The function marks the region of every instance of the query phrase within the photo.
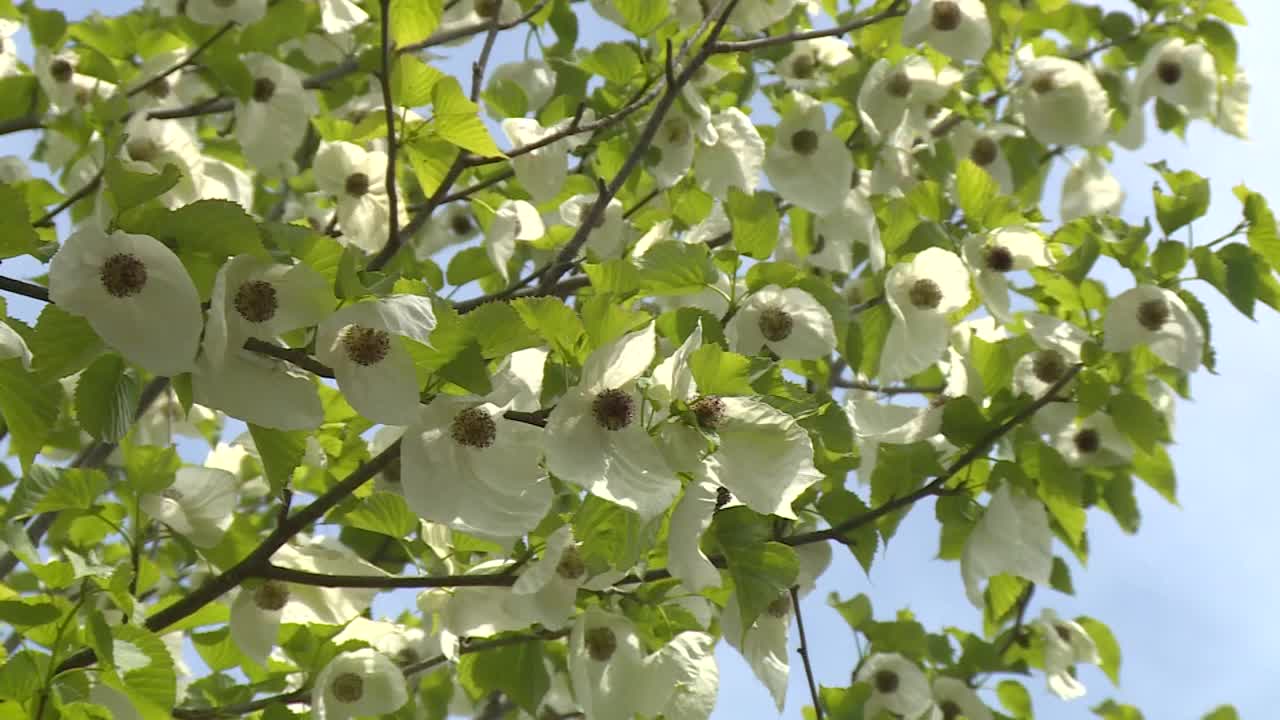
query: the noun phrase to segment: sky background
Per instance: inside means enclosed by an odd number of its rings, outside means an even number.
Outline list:
[[[1210,312],[1219,375],[1200,370],[1192,382],[1193,401],[1179,404],[1172,457],[1179,477],[1179,506],[1172,506],[1138,482],[1142,527],[1136,536],[1125,535],[1106,514],[1091,512],[1089,530],[1093,550],[1087,570],[1071,559],[1076,595],[1071,598],[1044,587],[1036,593],[1028,617],[1049,606],[1065,616],[1089,615],[1109,624],[1122,649],[1121,687],[1115,689],[1097,668],[1080,666],[1080,679],[1090,688],[1087,697],[1068,704],[1045,692],[1040,673],[1024,681],[1032,693],[1037,719],[1058,720],[1093,717],[1088,709],[1108,697],[1139,706],[1150,720],[1196,720],[1220,703],[1233,702],[1246,720],[1274,717],[1280,698],[1280,625],[1275,612],[1280,596],[1275,549],[1280,546],[1278,477],[1267,451],[1275,440],[1277,391],[1274,368],[1280,355],[1280,326],[1273,311],[1259,304],[1257,324],[1242,316],[1204,282],[1191,284]],[[1252,80],[1251,142],[1233,139],[1201,122],[1193,123],[1185,141],[1149,132],[1149,143],[1136,153],[1119,149],[1112,168],[1129,192],[1123,215],[1133,223],[1153,214],[1150,188],[1157,177],[1145,164],[1165,158],[1174,169],[1191,168],[1212,179],[1213,201],[1209,215],[1192,226],[1201,242],[1231,229],[1240,218],[1239,205],[1229,190],[1242,181],[1280,206],[1280,133],[1280,51],[1271,35],[1280,24],[1280,4],[1270,0],[1238,0],[1251,25],[1237,29],[1241,64]],[[909,608],[931,632],[950,625],[979,632],[982,616],[965,600],[957,563],[936,561],[937,533],[931,501],[924,501],[911,512],[868,576],[837,546],[832,566],[802,606],[818,683],[845,687],[858,656],[851,632],[826,601],[828,593],[870,595],[878,619],[889,619],[900,608]],[[772,699],[734,650],[720,644],[721,693],[713,720],[772,717]],[[123,1],[40,0],[39,7],[62,9],[72,19],[95,9],[112,15],[138,5]],[[795,653],[784,718],[797,720],[809,698]],[[623,33],[582,11],[579,43],[587,47]],[[524,34],[511,32],[499,38],[490,67],[523,57]],[[473,43],[453,50],[437,65],[465,79],[476,51]],[[0,137],[0,155],[29,156],[37,135],[29,131]],[[1102,275],[1111,296],[1133,285],[1130,276],[1113,271]],[[39,310],[37,305],[6,295],[12,315],[30,319]],[[7,262],[1,272],[22,277],[36,272],[31,264]],[[1053,189],[1044,198],[1049,215],[1057,208]],[[1047,188],[1057,187],[1065,168],[1062,161]],[[1107,7],[1128,8],[1129,3],[1105,2]]]

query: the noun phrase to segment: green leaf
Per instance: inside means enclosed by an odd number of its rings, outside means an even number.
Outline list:
[[[519,313],[507,302],[490,302],[476,308],[463,316],[463,322],[467,332],[479,342],[483,355],[489,358],[503,357],[515,351],[540,345],[542,340],[522,320]]]
[[[1148,453],[1139,449],[1135,453],[1133,461],[1133,467],[1135,474],[1155,490],[1170,503],[1177,504],[1176,495],[1176,475],[1170,459],[1164,447],[1157,445]]]
[[[840,600],[837,593],[833,592],[828,595],[827,604],[838,612],[852,630],[859,630],[866,621],[872,619],[872,607],[870,599],[864,594],[859,594],[847,600]]]
[[[453,358],[439,368],[438,374],[450,382],[477,395],[486,395],[493,390],[481,346],[474,339],[460,349]]]
[[[1100,659],[1099,666],[1108,677],[1114,685],[1119,685],[1119,673],[1121,662],[1120,648],[1113,634],[1106,625],[1094,619],[1087,617],[1080,617],[1077,621],[1085,630],[1096,645]]]
[[[36,696],[43,685],[50,659],[47,655],[28,650],[24,650],[8,658],[0,667],[0,697],[16,702],[7,703],[12,706],[25,702]],[[30,718],[19,709],[19,713],[9,716],[15,718]]]
[[[1015,720],[1027,720],[1033,718],[1031,696],[1022,684],[1013,680],[1003,680],[997,686],[997,696],[1001,704]]]
[[[226,627],[207,632],[191,633],[192,644],[200,657],[210,669],[216,672],[234,668],[244,663],[247,659],[231,637],[229,628]]]
[[[633,295],[640,286],[641,280],[640,270],[631,261],[621,258],[616,258],[597,263],[583,263],[582,268],[590,281],[592,289],[599,293],[625,297]]]
[[[849,332],[845,350],[847,358],[851,366],[856,366],[863,375],[874,378],[878,373],[880,359],[887,336],[893,321],[893,313],[886,304],[882,303],[861,312],[857,317],[858,332]],[[857,346],[853,347],[856,340]]]
[[[404,538],[416,530],[419,524],[417,516],[409,510],[403,498],[397,494],[385,492],[376,492],[361,501],[358,507],[343,516],[341,521],[345,524],[396,538]]]
[[[264,259],[268,258],[257,223],[239,204],[224,200],[211,199],[194,202],[172,211],[149,212],[124,229],[145,233],[169,242],[184,257],[190,252],[211,256],[219,265],[224,258],[241,254],[250,254]]]
[[[1202,720],[1239,720],[1239,716],[1235,708],[1229,705],[1224,705],[1216,708],[1212,711],[1204,716]]]
[[[1161,162],[1151,166],[1159,170],[1173,194],[1165,194],[1157,187],[1152,187],[1158,223],[1167,235],[1201,217],[1207,212],[1210,199],[1210,188],[1208,180],[1190,170],[1174,171],[1168,170]]]
[[[106,477],[101,470],[82,468],[72,468],[58,471],[56,475],[57,481],[45,491],[33,508],[33,513],[55,512],[65,510],[88,510],[100,501],[107,490],[108,484]]]
[[[558,298],[520,298],[510,302],[527,326],[541,337],[565,359],[577,359],[579,346],[586,333],[582,322],[574,311]]]
[[[436,132],[439,136],[464,149],[485,157],[504,157],[478,115],[478,106],[465,96],[458,81],[452,77],[442,77],[434,86],[431,93]]]
[[[831,527],[836,527],[847,521],[865,516],[870,508],[853,492],[840,488],[824,493],[818,501],[818,511]],[[864,523],[859,527],[843,532],[840,537],[843,544],[848,548],[865,572],[869,573],[879,546],[879,535],[874,523]]]
[[[652,295],[680,295],[696,293],[715,283],[718,276],[706,244],[687,244],[679,242],[663,242],[652,246],[639,260],[643,287]]]
[[[643,525],[638,514],[590,494],[579,508],[573,519],[573,535],[581,541],[583,558],[590,570],[600,572],[610,568],[623,569],[631,567],[646,547],[643,535]]]
[[[305,453],[308,433],[304,431],[283,431],[249,424],[249,429],[262,462],[264,472],[273,490],[277,492],[288,484],[294,471],[301,463]]]
[[[158,197],[172,188],[181,180],[182,174],[174,164],[166,163],[162,171],[158,173],[137,172],[125,169],[121,160],[113,157],[107,164],[104,175],[104,186],[118,215],[147,201]]]
[[[990,423],[974,400],[966,395],[948,400],[943,409],[942,431],[945,437],[955,445],[962,447],[975,445],[990,430]]]
[[[1166,442],[1170,439],[1166,420],[1161,412],[1156,409],[1146,400],[1130,392],[1124,392],[1113,396],[1108,405],[1108,410],[1115,422],[1116,426],[1130,438],[1137,447],[1148,453],[1161,442]]]
[[[1160,241],[1151,257],[1152,268],[1160,278],[1168,278],[1176,276],[1184,267],[1188,258],[1187,246],[1179,241]]]
[[[983,221],[1000,192],[998,185],[991,175],[966,157],[959,164],[956,171],[957,201],[970,226],[982,226]]]
[[[157,635],[137,625],[119,625],[113,628],[114,640],[114,652],[119,663],[124,646],[131,646],[128,655],[134,659],[130,664],[133,668],[119,667],[121,677],[127,686],[131,697],[140,697],[163,708],[173,708],[176,689],[176,678],[172,656]]]
[[[0,183],[0,259],[8,258],[31,253],[40,248],[41,244],[39,237],[31,224],[27,202],[23,195],[13,186]]]
[[[390,36],[398,47],[413,44],[426,39],[439,26],[443,12],[443,0],[391,0],[389,10]]]
[[[1013,371],[1020,354],[1015,351],[1014,343],[1010,341],[1000,341],[989,343],[975,336],[971,340],[970,363],[980,373],[983,388],[990,393],[1011,385]]]
[[[578,63],[584,70],[604,78],[609,83],[624,86],[644,74],[640,58],[631,46],[620,42],[604,42],[582,57]],[[660,5],[658,2],[651,5]]]
[[[728,573],[733,580],[739,604],[742,627],[747,628],[776,601],[780,601],[796,581],[799,565],[795,549],[774,541],[765,541],[754,532],[743,527],[745,523],[754,523],[760,520],[753,512],[743,506],[718,512],[713,527],[722,553],[726,559]]]
[[[1280,269],[1280,233],[1278,233],[1276,219],[1266,200],[1262,195],[1248,190],[1247,186],[1242,185],[1235,187],[1235,193],[1244,205],[1243,211],[1244,217],[1248,224],[1247,235],[1249,246],[1264,257],[1273,269]]]
[[[1089,232],[1084,234],[1079,245],[1069,256],[1058,263],[1058,270],[1075,285],[1079,285],[1086,277],[1099,257],[1101,250],[1101,244],[1095,232]]]
[[[742,253],[750,257],[763,260],[771,256],[777,244],[780,218],[775,203],[775,197],[770,193],[761,191],[748,196],[735,187],[730,189],[725,206],[725,210],[730,220],[734,246]]]
[[[83,429],[97,439],[106,442],[118,442],[129,431],[138,404],[140,385],[136,376],[128,371],[122,358],[114,353],[102,356],[80,375],[76,385],[75,395],[76,415]]]
[[[461,662],[459,672],[470,677],[475,684],[489,692],[500,691],[509,697],[530,714],[534,714],[550,686],[550,678],[544,662],[544,643],[537,641],[525,641],[467,656]]]
[[[33,44],[44,48],[55,49],[60,46],[67,30],[68,24],[62,12],[55,10],[47,10],[39,9],[30,3],[25,9]]]
[[[649,36],[660,25],[666,20],[670,12],[670,4],[663,2],[654,2],[650,0],[614,0],[613,5],[623,18],[625,27],[637,36],[643,38]]]
[[[1236,39],[1231,30],[1225,24],[1215,21],[1206,19],[1201,21],[1196,28],[1201,40],[1215,60],[1217,73],[1226,78],[1233,78],[1235,74],[1238,55],[1238,47]]]
[[[428,65],[416,56],[403,54],[397,56],[392,74],[392,94],[395,102],[402,107],[416,107],[428,104],[431,100],[431,92],[435,85],[444,74],[439,70]]]
[[[1233,305],[1242,313],[1248,317],[1253,318],[1255,304],[1258,297],[1258,270],[1254,265],[1262,263],[1261,258],[1256,258],[1248,247],[1240,243],[1229,243],[1218,250],[1216,254],[1221,261],[1225,270],[1224,285],[1221,289]],[[1271,271],[1264,267],[1264,274],[1269,275]]]
[[[937,452],[929,443],[920,442],[907,445],[883,444],[879,446],[876,465],[871,477],[871,493],[870,504],[874,507],[907,495],[919,489],[928,477],[941,473],[942,468],[938,461]],[[906,510],[902,510],[885,516],[877,522],[887,542]]]
[[[11,449],[19,458],[23,469],[28,467],[49,436],[57,419],[62,396],[62,386],[55,380],[43,380],[25,370],[20,359],[0,360],[0,414],[9,430]]]
[[[429,195],[436,191],[447,174],[458,151],[452,143],[433,132],[425,132],[403,146],[423,193]]]
[[[0,620],[21,629],[31,628],[53,622],[59,619],[62,614],[54,604],[32,598],[28,599],[17,599],[0,601]]]
[[[689,365],[700,393],[710,395],[737,396],[755,394],[751,384],[751,360],[739,354],[722,350],[719,345],[707,343],[695,350],[689,361]]]
[[[127,473],[127,486],[136,493],[157,493],[172,485],[177,471],[182,465],[182,460],[173,446],[162,447],[142,445],[128,447],[125,456],[125,469]]]

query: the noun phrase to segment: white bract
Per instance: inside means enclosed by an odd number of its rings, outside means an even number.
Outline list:
[[[853,268],[853,247],[856,243],[867,248],[870,265],[873,271],[878,272],[883,269],[885,262],[885,251],[881,241],[879,225],[866,188],[860,185],[849,190],[841,206],[832,212],[817,218],[814,227],[813,247],[804,262],[812,266],[840,273],[849,273]]]
[[[929,716],[929,720],[954,720],[958,718],[969,720],[992,720],[993,716],[990,710],[973,690],[961,679],[950,677],[937,677],[933,682],[933,698],[935,705]]]
[[[339,141],[323,145],[316,155],[314,168],[317,187],[322,191],[336,198],[338,226],[344,239],[369,253],[377,253],[387,241],[390,219],[390,201],[385,183],[386,178],[387,156],[385,152],[377,151],[368,152],[353,143]]]
[[[957,159],[966,158],[987,172],[999,185],[1001,193],[1013,194],[1016,190],[1010,161],[1000,144],[1006,138],[1023,137],[1022,129],[1006,123],[996,123],[983,127],[979,127],[968,121],[962,121],[952,132],[953,146]]]
[[[249,423],[279,430],[303,430],[317,428],[323,420],[324,414],[313,377],[294,368],[285,362],[263,354],[239,348],[230,349],[215,363],[208,347],[200,355],[192,376],[194,397],[197,402]]]
[[[894,317],[881,356],[879,377],[884,381],[901,380],[924,370],[942,358],[947,346],[949,330],[947,315],[965,306],[971,298],[968,272],[959,257],[945,249],[934,247],[920,252],[909,262],[897,265],[890,269],[885,281],[886,300]]]
[[[49,263],[49,298],[65,311],[85,317],[96,333],[124,358],[157,375],[172,376],[192,369],[203,325],[199,297],[192,281],[177,255],[154,237],[115,231],[109,234],[92,224],[86,224],[70,235]]]
[[[980,60],[991,46],[992,35],[985,4],[980,0],[914,0],[903,21],[902,41],[905,46],[927,43],[937,50],[957,61]]]
[[[1018,576],[1038,584],[1048,585],[1053,564],[1052,539],[1047,511],[1039,499],[1014,491],[1006,482],[993,492],[991,501],[966,541],[961,559],[961,571],[968,599],[979,609],[984,605],[981,583],[994,575],[1003,574]]]
[[[243,150],[246,161],[264,173],[283,176],[291,174],[294,154],[305,138],[311,117],[317,112],[316,103],[310,92],[303,87],[301,74],[290,66],[261,53],[248,53],[242,59],[253,80],[251,95],[247,100],[235,100],[235,135]]]
[[[943,99],[964,77],[957,69],[947,67],[937,71],[926,57],[912,55],[895,64],[883,57],[872,65],[860,87],[857,102],[859,115],[871,138],[877,141],[889,138],[897,128],[905,125],[912,135],[926,132],[928,123],[927,108]]]
[[[1150,285],[1139,285],[1113,298],[1105,315],[1103,349],[1112,352],[1124,352],[1145,344],[1157,357],[1183,372],[1192,372],[1199,366],[1204,338],[1204,332],[1199,322],[1178,295],[1170,290]]]
[[[1070,700],[1082,697],[1086,692],[1086,688],[1074,675],[1074,665],[1078,663],[1098,664],[1100,660],[1096,644],[1080,624],[1060,618],[1052,609],[1045,608],[1033,625],[1040,630],[1044,640],[1044,665],[1048,689],[1062,699]]]
[[[1099,214],[1116,216],[1121,211],[1125,198],[1125,192],[1119,181],[1110,171],[1106,163],[1098,156],[1091,153],[1080,162],[1073,164],[1063,181],[1060,205],[1061,220],[1067,222],[1082,217]]]
[[[373,649],[366,648],[339,654],[333,658],[316,677],[312,693],[312,709],[316,720],[344,720],[351,718],[377,715],[384,716],[397,710],[408,701],[405,678],[402,672],[389,658]]]
[[[758,185],[765,155],[765,144],[758,131],[747,115],[737,108],[733,107],[712,116],[708,122],[715,139],[709,142],[700,137],[694,160],[695,174],[700,187],[712,196],[722,200],[726,198],[730,187],[737,187],[745,193],[753,193]]]
[[[219,368],[229,353],[237,353],[249,337],[269,341],[288,331],[317,324],[332,310],[334,302],[328,281],[309,266],[302,263],[288,265],[272,263],[250,255],[240,255],[226,260],[215,278],[203,347],[211,365]]]
[[[972,235],[966,239],[963,248],[965,260],[974,271],[975,283],[984,302],[996,320],[1007,323],[1012,317],[1009,295],[1009,282],[1006,277],[1008,272],[1022,271],[1051,264],[1052,260],[1043,236],[1037,231],[1028,227],[1015,226],[996,229],[984,235]]]
[[[787,201],[818,214],[830,212],[841,204],[850,186],[854,170],[852,156],[840,138],[827,129],[822,103],[806,94],[794,93],[790,96],[790,107],[783,115],[776,129],[774,142],[768,146],[764,162],[765,171],[778,193]]]
[[[196,22],[207,25],[220,25],[231,22],[241,25],[249,25],[257,22],[265,17],[268,0],[188,0],[185,5],[186,16]]]
[[[769,284],[747,297],[725,328],[725,335],[732,349],[744,354],[755,355],[764,348],[784,359],[810,360],[826,356],[835,350],[836,338],[831,314],[812,295],[798,288],[783,288]]]
[[[1109,103],[1106,93],[1092,70],[1084,64],[1060,57],[1040,57],[1030,61],[1023,69],[1023,78],[1018,89],[1018,106],[1022,113],[1028,130],[1036,139],[1045,144],[1078,145],[1096,145],[1102,143],[1108,131],[1110,114]]]
[[[504,280],[510,280],[509,262],[516,252],[516,241],[532,241],[541,238],[545,232],[545,226],[540,215],[532,204],[521,200],[506,200],[496,210],[485,235],[485,249],[492,263]]]
[[[869,657],[861,666],[855,676],[855,681],[867,683],[872,688],[872,693],[864,708],[864,716],[874,717],[883,710],[905,718],[917,718],[928,711],[932,702],[932,695],[928,680],[918,666],[898,653],[876,653]]]
[[[837,37],[822,37],[797,41],[792,44],[790,53],[777,64],[776,71],[788,86],[798,89],[815,88],[820,86],[823,82],[820,78],[834,68],[852,59],[853,55],[847,42]]]
[[[326,34],[335,35],[348,32],[368,20],[369,15],[351,0],[318,0],[321,12],[321,24]]]
[[[545,203],[555,198],[563,186],[568,173],[568,152],[585,142],[581,135],[560,136],[569,128],[572,119],[566,119],[549,127],[543,127],[536,119],[520,118],[507,118],[501,122],[501,129],[511,143],[513,152],[524,146],[543,141],[553,135],[561,138],[514,157],[510,163],[516,177],[537,203]],[[593,113],[587,111],[583,116],[583,122],[592,120]]]
[[[615,198],[611,198],[600,214],[592,216],[591,212],[597,200],[597,194],[582,194],[570,197],[560,207],[560,218],[568,225],[576,229],[591,218],[592,226],[588,233],[585,248],[590,256],[599,261],[619,258],[623,255],[629,242],[630,228],[625,218],[622,203]]]
[[[536,112],[552,98],[556,82],[556,72],[543,60],[527,60],[519,62],[505,63],[495,68],[489,78],[487,94],[492,94],[499,90],[517,89],[523,97],[526,112]],[[492,102],[486,101],[486,109],[491,118],[500,119],[507,116],[495,108]]]
[[[1174,37],[1163,40],[1151,48],[1134,76],[1141,103],[1153,96],[1180,108],[1192,118],[1209,117],[1215,113],[1217,103],[1219,78],[1214,57],[1204,45],[1197,43],[1188,43],[1181,38]]]
[[[7,323],[0,320],[0,360],[19,359],[25,371],[31,369],[32,354],[23,338]]]
[[[8,77],[19,73],[19,61],[16,43],[11,39],[22,27],[21,23],[15,20],[7,19],[0,19],[0,78]]]
[[[174,482],[159,494],[145,494],[140,499],[141,507],[152,517],[168,526],[176,533],[185,537],[198,547],[211,548],[217,545],[231,524],[237,502],[238,479],[230,472],[206,467],[182,467],[177,471]]]

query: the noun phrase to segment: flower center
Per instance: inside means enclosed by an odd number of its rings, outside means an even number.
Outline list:
[[[663,127],[663,131],[666,142],[671,145],[683,145],[689,140],[689,128],[687,122],[682,118],[672,118],[667,120]]]
[[[166,78],[157,78],[146,85],[146,92],[156,98],[166,98],[170,93],[170,84]]]
[[[766,611],[771,617],[779,619],[786,617],[791,609],[791,600],[789,592],[780,593],[767,607]]]
[[[363,695],[363,679],[358,675],[348,672],[339,675],[333,679],[330,686],[334,697],[342,703],[353,703],[361,699]]]
[[[758,328],[766,340],[773,342],[778,342],[786,339],[791,334],[794,324],[792,316],[787,312],[776,306],[765,307],[760,314],[758,321]]]
[[[942,290],[936,282],[927,278],[922,278],[915,281],[909,291],[909,300],[914,307],[923,310],[935,309],[940,305],[942,298]]]
[[[575,580],[583,576],[586,571],[586,566],[576,546],[571,545],[566,547],[555,569],[557,574],[564,579]]]
[[[126,151],[132,160],[143,162],[150,162],[155,159],[159,152],[159,148],[154,141],[148,138],[139,138],[135,139],[130,139],[126,144]]]
[[[715,430],[722,424],[725,418],[725,404],[720,397],[713,395],[703,395],[694,400],[689,407],[695,416],[699,425],[704,429]]]
[[[1073,438],[1073,442],[1077,450],[1083,454],[1091,454],[1097,451],[1100,446],[1100,438],[1097,431],[1091,428],[1087,428],[1078,431]],[[1058,632],[1062,633],[1061,625]]]
[[[806,156],[813,154],[817,150],[818,144],[818,137],[815,131],[808,129],[803,129],[794,133],[791,137],[791,146],[794,152]]]
[[[957,3],[951,0],[940,0],[933,5],[931,20],[932,26],[938,31],[953,31],[960,25],[961,13]]]
[[[451,217],[450,224],[450,229],[455,235],[462,236],[466,235],[471,232],[473,227],[470,217],[464,214],[456,214]]]
[[[592,404],[592,412],[598,424],[605,429],[612,431],[620,430],[630,425],[634,419],[635,412],[634,401],[630,394],[620,389],[615,388],[605,390],[597,395]]]
[[[398,664],[403,665],[412,665],[422,660],[417,650],[411,647],[403,647],[397,651],[395,656]]]
[[[1174,85],[1178,83],[1182,76],[1182,67],[1180,63],[1173,60],[1166,59],[1159,62],[1156,69],[1156,73],[1160,80],[1168,85]]]
[[[479,449],[487,448],[492,446],[496,437],[496,424],[487,411],[482,408],[474,407],[459,412],[455,417],[451,425],[451,436],[459,445]]]
[[[49,71],[53,79],[58,83],[65,83],[71,81],[74,71],[74,69],[70,62],[63,59],[56,59],[50,64]]]
[[[353,362],[366,367],[374,365],[383,360],[390,351],[390,337],[388,333],[382,330],[353,324],[347,328],[343,334],[342,342],[348,358]]]
[[[498,15],[503,0],[476,0],[474,6],[476,14],[482,18],[491,19]]]
[[[597,627],[586,630],[584,643],[590,657],[600,662],[606,662],[611,658],[617,647],[617,642],[615,634],[609,627]]]
[[[1145,328],[1151,331],[1158,331],[1170,318],[1170,309],[1168,303],[1161,299],[1153,299],[1141,303],[1137,310],[1137,321]]]
[[[796,56],[792,62],[791,71],[793,76],[799,79],[808,79],[813,76],[817,66],[816,59],[810,54],[807,53]]]
[[[819,233],[814,239],[810,254],[815,255],[821,253],[825,247],[826,241],[825,236]]]
[[[368,175],[364,173],[358,172],[350,175],[345,179],[344,188],[347,195],[354,197],[360,197],[368,193],[370,186],[370,179]]]
[[[110,295],[117,298],[124,298],[136,295],[142,291],[147,282],[148,276],[146,267],[142,261],[132,254],[126,253],[117,253],[107,258],[101,267],[99,277],[103,286]]]
[[[1056,84],[1053,72],[1044,72],[1036,76],[1032,81],[1032,90],[1038,94],[1046,94],[1056,89]]]
[[[183,499],[183,495],[181,491],[172,487],[170,487],[163,490],[161,494],[163,497],[177,501],[181,501]]]
[[[875,673],[873,677],[873,683],[877,691],[883,694],[893,693],[899,686],[899,677],[895,672],[887,670],[882,670]]]
[[[942,702],[939,706],[942,713],[943,720],[958,720],[962,715],[962,709],[953,701],[948,700]]]
[[[275,83],[270,78],[255,78],[252,91],[252,97],[254,101],[266,103],[272,98],[276,89]]]
[[[985,252],[984,259],[986,267],[990,270],[1003,273],[1013,269],[1014,263],[1014,258],[1012,253],[1008,248],[998,245],[990,245]]]
[[[1052,384],[1061,378],[1067,370],[1066,363],[1060,353],[1052,349],[1039,350],[1034,356],[1032,363],[1032,370],[1035,377],[1046,384]]]
[[[970,160],[980,167],[985,167],[991,164],[997,158],[999,149],[997,143],[989,137],[982,137],[977,140],[972,147],[969,154]]]
[[[901,69],[889,76],[886,87],[886,90],[889,95],[900,99],[905,98],[910,94],[912,87],[912,82],[908,75]]]
[[[1070,643],[1071,635],[1070,630],[1067,626],[1060,624],[1056,624],[1054,629],[1059,638],[1065,643]]]
[[[275,611],[282,609],[289,599],[289,590],[282,584],[268,581],[259,586],[255,592],[253,598],[255,605],[262,610]]]
[[[247,321],[253,323],[261,323],[271,319],[275,315],[278,308],[277,292],[273,284],[262,280],[255,280],[242,283],[236,293],[234,300],[235,310]]]
[[[721,509],[732,500],[732,493],[725,487],[721,486],[717,488],[717,493],[715,509],[717,510]]]

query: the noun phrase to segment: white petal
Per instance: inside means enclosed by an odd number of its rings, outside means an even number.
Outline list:
[[[621,387],[641,376],[651,363],[656,352],[656,337],[654,325],[650,323],[643,329],[629,333],[614,341],[595,350],[583,365],[581,387],[590,392]]]
[[[225,356],[219,369],[213,367],[207,354],[202,354],[193,375],[193,389],[196,402],[222,411],[233,417],[261,426],[283,430],[315,429],[323,422],[323,409],[313,379],[308,375],[293,370],[281,362],[243,349]]]
[[[0,359],[19,358],[24,368],[30,370],[32,357],[31,352],[22,337],[5,322],[0,321]]]
[[[961,560],[961,568],[968,598],[976,607],[983,607],[982,581],[992,576],[1004,573],[1018,576],[1039,584],[1048,584],[1052,566],[1052,537],[1044,505],[1038,499],[1013,492],[1006,483],[996,490],[986,510],[966,541]]]
[[[710,525],[716,508],[718,492],[716,483],[696,482],[687,485],[672,513],[669,526],[667,563],[673,577],[677,578],[691,592],[697,593],[706,588],[719,586],[721,582],[719,571],[701,550],[699,544],[702,535]]]
[[[807,432],[789,415],[756,398],[722,397],[725,408],[725,420],[719,431],[720,446],[712,456],[710,472],[742,502],[758,512],[796,519],[790,505],[809,487],[824,477],[814,466],[812,445]]]

